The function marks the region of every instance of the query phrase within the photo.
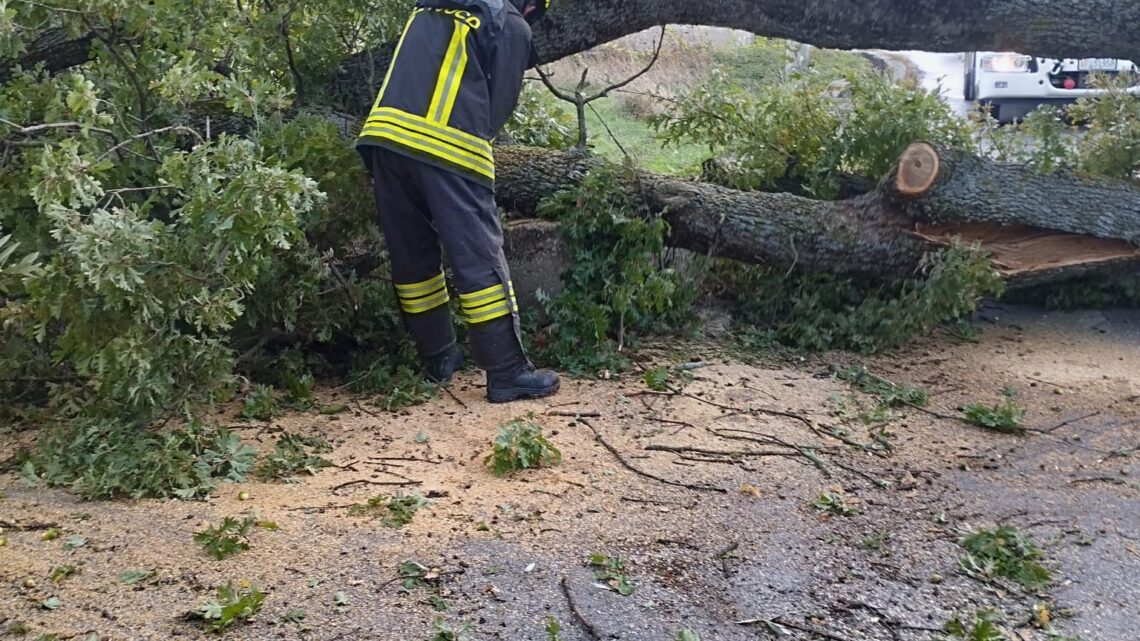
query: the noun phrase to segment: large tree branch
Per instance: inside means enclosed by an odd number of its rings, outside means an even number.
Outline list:
[[[730,27],[770,37],[785,37],[823,47],[843,49],[876,48],[895,50],[970,51],[1015,51],[1052,57],[1116,57],[1140,60],[1140,4],[1129,0],[1085,0],[1077,7],[1068,0],[591,0],[561,0],[536,29],[536,47],[544,64],[657,25],[684,24]],[[366,79],[380,77],[395,47],[390,43],[352,57],[341,64],[333,91],[338,107],[357,114],[367,110],[376,88]]]
[[[1035,190],[1048,178],[1024,176],[1026,183],[1006,182],[1014,168],[978,158],[965,162],[958,154],[919,143],[908,150],[896,171],[871,194],[837,202],[817,201],[786,194],[746,192],[642,172],[621,188],[639,195],[655,210],[662,211],[671,228],[670,245],[716,256],[804,272],[826,272],[872,282],[887,282],[915,275],[924,253],[948,245],[956,238],[981,244],[991,255],[995,266],[1015,287],[1058,281],[1093,273],[1140,267],[1140,252],[1124,239],[1140,228],[1140,188],[1127,184],[1091,181],[1061,174],[1052,176],[1057,188],[1086,193],[1092,200],[1075,199],[1071,216],[1057,208],[1041,210]],[[497,149],[498,180],[497,193],[501,205],[529,214],[543,196],[574,185],[601,161],[581,153],[544,151],[525,148]],[[985,200],[990,193],[1003,209],[983,207],[975,217],[963,206],[967,201],[954,188],[972,184],[971,200]],[[1096,215],[1081,213],[1094,201],[1106,207]]]
[[[43,32],[30,44],[26,53],[16,60],[0,60],[0,84],[8,83],[17,65],[25,69],[31,69],[42,62],[47,72],[53,74],[87,62],[91,55],[91,47],[95,39],[95,33],[90,33],[74,36],[62,28],[54,28]]]

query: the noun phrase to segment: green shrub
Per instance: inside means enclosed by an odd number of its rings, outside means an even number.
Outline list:
[[[543,436],[541,427],[532,421],[533,415],[526,418],[517,418],[500,427],[493,444],[493,452],[485,458],[484,462],[498,477],[521,470],[556,465],[561,462],[561,452]]]
[[[504,128],[504,136],[516,144],[557,149],[566,149],[574,146],[577,141],[577,134],[575,117],[565,109],[565,104],[552,95],[544,86],[532,81],[528,81],[523,84],[518,106]]]
[[[26,479],[52,486],[68,486],[85,498],[154,497],[204,498],[222,481],[241,482],[253,467],[255,449],[242,443],[240,437],[230,431],[192,420],[184,428],[168,432],[150,432],[133,425],[109,422],[97,419],[79,419],[64,427],[54,428],[44,435],[35,451],[24,456],[22,471]]]
[[[544,299],[550,324],[542,334],[533,339],[543,360],[576,374],[592,374],[601,369],[617,369],[625,364],[620,350],[639,334],[684,330],[692,323],[691,309],[697,290],[673,265],[664,247],[665,222],[627,191],[622,179],[637,180],[627,175],[627,169],[609,168],[591,172],[578,187],[555,195],[540,206],[541,216],[558,220],[560,233],[571,256],[571,266],[562,276],[563,289],[556,297]]]
[[[262,420],[272,419],[277,411],[277,403],[272,386],[258,384],[254,386],[243,402],[241,414],[243,418]]]
[[[843,90],[817,75],[809,75],[755,92],[742,89],[722,74],[714,74],[708,84],[681,97],[675,110],[656,117],[653,122],[664,145],[692,142],[704,144],[719,162],[719,170],[705,177],[738,189],[784,190],[799,191],[818,198],[834,198],[845,173],[877,180],[894,167],[901,152],[917,139],[963,149],[971,146],[970,128],[949,109],[936,92],[899,85],[884,74],[851,73]]]

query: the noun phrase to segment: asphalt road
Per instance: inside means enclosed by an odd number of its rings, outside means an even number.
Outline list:
[[[943,98],[951,106],[955,113],[965,116],[968,110],[968,102],[963,98],[964,80],[964,62],[962,53],[936,53],[917,51],[897,52],[913,63],[919,70],[921,74],[920,80],[923,87],[932,90],[939,89]]]

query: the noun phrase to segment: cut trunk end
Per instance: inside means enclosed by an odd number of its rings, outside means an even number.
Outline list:
[[[897,192],[905,196],[914,197],[923,195],[930,189],[938,177],[941,164],[939,154],[930,144],[918,142],[911,145],[905,150],[900,158],[895,180]]]

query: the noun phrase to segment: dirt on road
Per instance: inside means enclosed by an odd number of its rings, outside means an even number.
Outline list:
[[[866,359],[844,354],[754,363],[711,345],[669,346],[657,362],[704,361],[679,393],[651,393],[636,373],[606,381],[569,381],[557,398],[508,406],[486,405],[476,375],[463,375],[450,395],[398,414],[383,413],[363,399],[338,398],[353,410],[336,416],[303,414],[242,426],[242,437],[265,448],[283,431],[322,436],[334,444],[333,467],[293,484],[226,484],[209,501],[82,502],[66,491],[29,488],[13,473],[0,477],[0,520],[8,523],[0,553],[0,638],[13,638],[186,639],[211,636],[182,616],[202,604],[222,582],[257,584],[268,595],[257,620],[225,632],[229,639],[434,640],[433,621],[470,624],[469,639],[548,640],[547,622],[558,621],[561,640],[671,641],[688,629],[704,641],[766,638],[907,641],[932,639],[950,617],[993,607],[1012,639],[1045,640],[1048,632],[1031,625],[1035,605],[1047,608],[1057,632],[1091,641],[1135,640],[1136,603],[1140,600],[1140,472],[1133,457],[1140,445],[1140,314],[1133,312],[1052,313],[991,307],[980,314],[977,343],[936,336],[903,353]],[[1041,546],[1054,583],[1037,593],[976,581],[958,570],[961,532],[998,524],[1015,525]],[[498,424],[531,411],[564,457],[560,466],[496,478],[482,465]],[[888,423],[864,423],[875,402],[832,375],[833,368],[857,361],[889,380],[921,387],[931,394],[929,410],[891,409]],[[280,527],[252,531],[249,550],[221,562],[208,557],[191,536],[222,519],[254,513]],[[999,402],[1007,386],[1028,409],[1026,437],[989,432],[955,419],[966,402]],[[350,506],[398,489],[435,497],[402,529],[350,512]],[[621,558],[634,591],[628,597],[603,588],[586,561],[592,553]],[[404,588],[397,567],[410,559],[430,569],[427,584]],[[813,505],[822,493],[845,497],[853,515],[834,515]],[[78,571],[56,583],[49,577],[62,564]],[[154,571],[153,576],[125,585],[127,571]],[[48,524],[63,530],[57,540],[41,540]],[[4,459],[30,436],[0,447]],[[66,543],[74,534],[86,540],[77,548]]]

